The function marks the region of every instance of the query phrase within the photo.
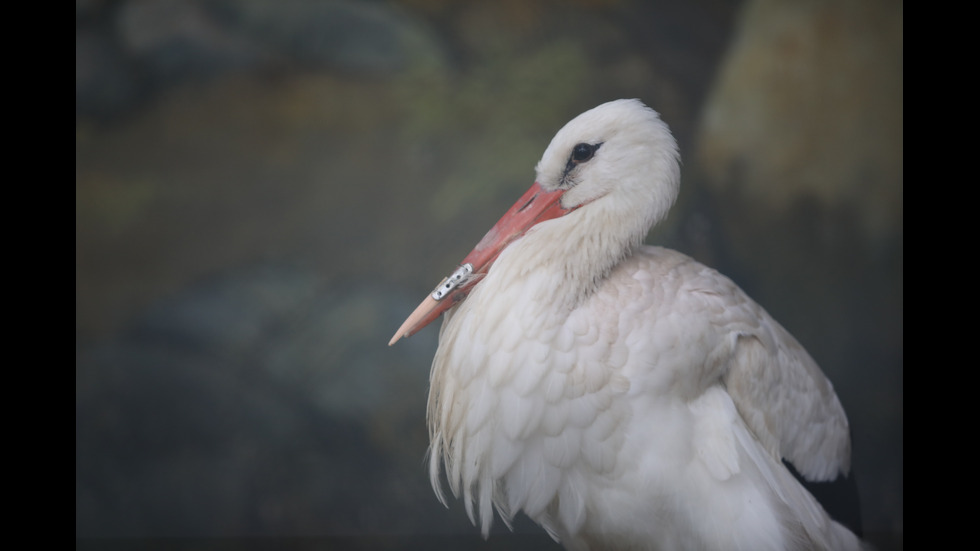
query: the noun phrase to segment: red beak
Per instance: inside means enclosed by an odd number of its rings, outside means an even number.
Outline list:
[[[446,310],[465,299],[469,292],[487,273],[498,256],[510,243],[524,235],[535,224],[567,214],[576,208],[566,209],[561,206],[560,199],[566,190],[547,192],[536,182],[500,219],[463,260],[459,269],[443,280],[403,323],[389,342],[389,347],[402,338],[411,336],[433,321]]]

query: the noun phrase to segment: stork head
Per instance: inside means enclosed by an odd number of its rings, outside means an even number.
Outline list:
[[[664,217],[677,197],[679,186],[679,169],[677,145],[667,126],[656,112],[634,98],[608,102],[581,114],[569,122],[555,135],[536,167],[536,182],[545,191],[563,191],[560,201],[563,208],[570,211],[608,196],[611,209],[619,211],[636,211],[636,222],[643,234]]]
[[[566,124],[554,137],[536,167],[536,180],[529,190],[511,207],[462,262],[458,270],[443,280],[402,325],[388,344],[411,335],[430,323],[446,310],[463,299],[488,271],[503,250],[537,224],[579,211],[580,220],[567,220],[568,225],[597,220],[613,220],[603,225],[603,231],[614,233],[609,238],[625,250],[641,241],[651,226],[663,219],[677,196],[679,185],[679,167],[677,145],[667,126],[654,111],[638,100],[623,100],[605,103],[581,114]]]

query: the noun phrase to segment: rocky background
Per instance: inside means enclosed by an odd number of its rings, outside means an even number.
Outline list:
[[[436,344],[435,326],[389,349],[385,344],[402,320],[532,182],[534,164],[556,130],[576,114],[611,98],[638,97],[659,111],[678,137],[684,161],[682,195],[669,220],[647,239],[685,252],[731,276],[803,342],[834,383],[853,424],[853,461],[866,537],[883,550],[903,547],[903,6],[888,0],[834,1],[448,0],[76,0],[76,548],[191,543],[195,549],[263,544],[365,549],[554,549],[544,533],[525,520],[482,541],[457,502],[446,511],[430,490],[423,461],[427,440],[424,417],[428,369]]]

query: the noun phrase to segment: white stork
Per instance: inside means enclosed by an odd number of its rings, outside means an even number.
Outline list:
[[[689,549],[748,550],[859,549],[863,545],[852,532],[833,520],[780,461],[789,460],[807,480],[826,481],[849,470],[850,441],[847,418],[832,386],[800,343],[727,277],[671,249],[640,245],[651,226],[665,218],[679,191],[678,145],[657,113],[636,100],[616,100],[579,115],[557,133],[536,167],[536,182],[397,331],[389,344],[412,334],[446,312],[431,372],[428,408],[431,482],[444,505],[440,476],[443,465],[453,495],[462,497],[471,519],[487,536],[496,509],[506,524],[521,510],[569,549]]]

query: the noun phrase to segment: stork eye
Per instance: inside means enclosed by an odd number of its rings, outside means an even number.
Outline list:
[[[575,163],[581,163],[590,160],[601,144],[596,144],[580,143],[573,147],[571,157],[571,161]]]

